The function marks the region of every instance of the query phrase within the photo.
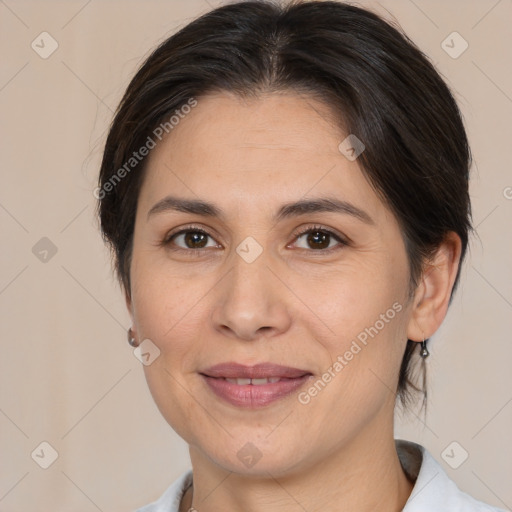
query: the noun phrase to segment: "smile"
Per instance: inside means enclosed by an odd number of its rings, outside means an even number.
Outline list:
[[[293,378],[272,377],[266,378],[234,378],[212,377],[202,374],[201,376],[206,383],[209,389],[215,396],[232,405],[243,408],[261,408],[288,397],[293,394],[305,385],[308,380],[314,376],[308,374]]]

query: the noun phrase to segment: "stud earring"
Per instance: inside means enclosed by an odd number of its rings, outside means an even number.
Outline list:
[[[131,328],[129,328],[127,332],[127,338],[128,342],[132,347],[136,347],[139,345],[134,336]]]
[[[420,355],[423,359],[427,358],[429,356],[429,352],[426,346],[426,342],[424,337],[421,343],[420,354]]]

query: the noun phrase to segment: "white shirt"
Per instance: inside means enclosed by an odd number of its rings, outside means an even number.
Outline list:
[[[395,440],[398,455],[402,466],[405,472],[415,483],[411,494],[402,512],[506,512],[502,509],[499,509],[478,501],[460,490],[426,449],[422,446],[412,442],[401,440]],[[135,512],[179,512],[179,508],[182,497],[187,489],[192,485],[192,470],[189,470],[174,481],[161,497],[155,502],[140,508]]]

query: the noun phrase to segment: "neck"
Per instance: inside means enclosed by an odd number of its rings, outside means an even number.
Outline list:
[[[371,431],[360,434],[349,443],[337,450],[333,450],[332,455],[318,463],[277,478],[272,477],[269,471],[260,476],[249,476],[221,469],[194,447],[189,447],[193,470],[193,488],[188,491],[181,502],[180,512],[186,512],[191,508],[203,512],[223,510],[250,512],[269,512],[285,510],[306,510],[310,511],[333,510],[334,503],[336,510],[366,512],[397,512],[402,510],[414,486],[404,474],[397,455],[392,429],[377,435]]]

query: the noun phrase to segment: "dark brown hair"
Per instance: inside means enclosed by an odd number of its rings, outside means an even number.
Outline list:
[[[466,251],[471,222],[468,178],[471,156],[461,114],[448,87],[425,55],[398,29],[367,10],[335,1],[295,2],[283,6],[264,1],[227,4],[200,17],[163,42],[146,60],[130,83],[114,117],[105,146],[96,196],[103,237],[112,247],[118,276],[126,291],[130,293],[130,262],[137,202],[144,174],[145,158],[134,160],[134,153],[154,139],[160,125],[172,128],[171,117],[180,115],[182,107],[213,91],[228,91],[244,96],[266,92],[293,90],[319,97],[339,115],[339,125],[362,141],[367,149],[359,156],[360,166],[374,189],[394,213],[401,227],[410,265],[411,294],[417,284],[425,264],[449,231],[454,231],[462,240],[461,263]],[[411,396],[410,391],[418,388],[413,379],[411,362],[419,344],[408,340],[401,366],[397,392],[404,405]],[[452,295],[460,277],[459,267]]]

